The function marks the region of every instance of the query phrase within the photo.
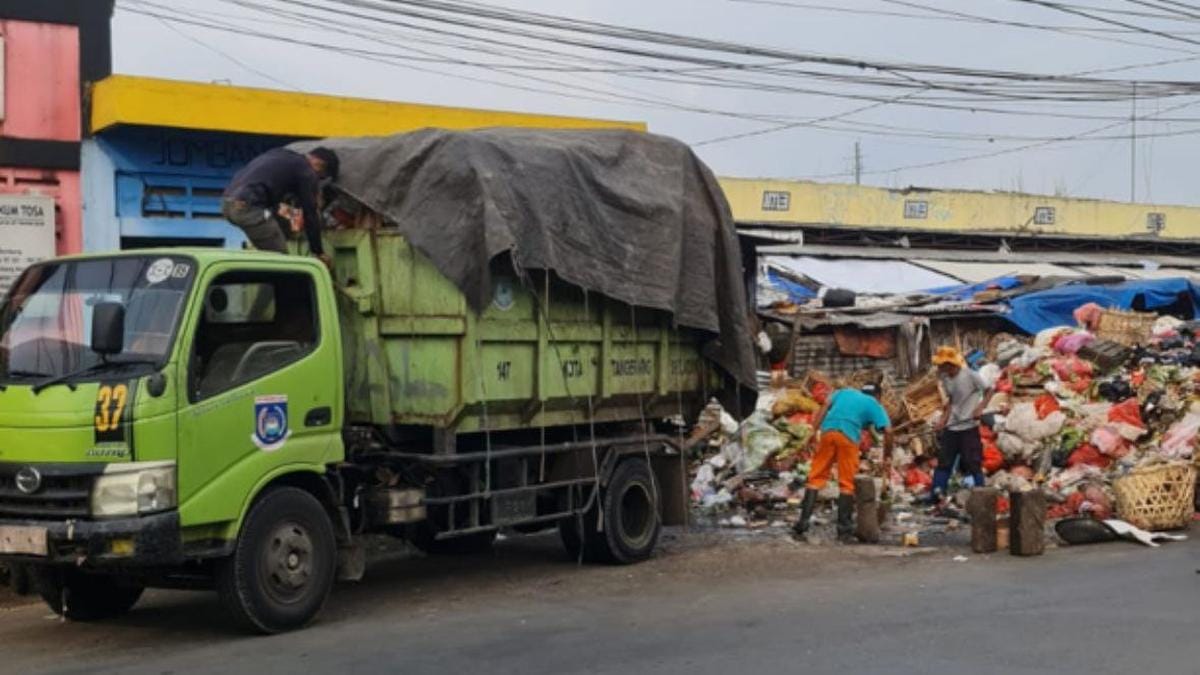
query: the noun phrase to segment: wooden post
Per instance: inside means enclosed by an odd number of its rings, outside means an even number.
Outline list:
[[[1041,555],[1044,551],[1044,531],[1046,511],[1045,495],[1039,490],[1027,492],[1010,492],[1011,513],[1010,518],[1010,554],[1018,556],[1028,556]]]
[[[856,524],[856,536],[862,543],[878,543],[880,539],[879,506],[878,494],[874,477],[869,476],[855,476]]]
[[[971,520],[972,531],[971,538],[971,548],[976,553],[995,553],[998,547],[996,514],[999,495],[998,488],[985,488],[972,489],[966,508]]]

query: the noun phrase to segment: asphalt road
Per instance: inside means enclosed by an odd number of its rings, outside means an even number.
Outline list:
[[[811,547],[786,542],[747,540],[715,544],[708,538],[687,536],[670,543],[659,558],[632,568],[575,567],[549,538],[502,542],[494,555],[461,559],[387,560],[373,564],[368,581],[339,587],[318,623],[301,632],[264,638],[239,636],[228,627],[213,597],[199,593],[159,592],[148,595],[127,618],[99,625],[61,623],[38,604],[0,612],[0,672],[154,673],[207,672],[300,673],[751,673],[1200,673],[1197,609],[1200,604],[1200,541],[1177,543],[1155,550],[1124,543],[1055,550],[1034,560],[998,555],[953,561],[956,550],[899,558],[895,549]]]

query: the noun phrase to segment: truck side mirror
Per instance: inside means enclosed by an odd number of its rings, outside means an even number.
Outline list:
[[[123,344],[125,328],[125,306],[118,302],[100,302],[93,306],[91,338],[91,349],[98,354],[107,356],[120,353],[123,349]]]

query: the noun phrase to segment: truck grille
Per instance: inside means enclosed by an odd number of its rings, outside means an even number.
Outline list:
[[[90,510],[90,492],[96,471],[81,466],[59,465],[30,465],[38,469],[42,477],[40,488],[32,494],[27,494],[18,489],[16,482],[16,472],[26,465],[0,464],[0,517],[41,519],[86,518]]]

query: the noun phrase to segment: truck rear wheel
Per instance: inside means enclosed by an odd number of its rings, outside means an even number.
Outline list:
[[[602,495],[602,506],[604,514],[604,548],[610,561],[621,564],[628,564],[648,559],[657,544],[661,531],[658,495],[650,467],[643,458],[630,458],[619,463]]]
[[[621,564],[629,564],[649,558],[657,543],[661,530],[658,496],[649,466],[642,458],[630,458],[619,463],[600,497],[600,506],[603,516],[603,528],[597,521],[595,507],[581,517],[567,518],[560,522],[560,533],[564,546],[571,557],[590,562],[607,562]]]
[[[35,581],[40,596],[54,613],[74,621],[94,621],[119,616],[129,611],[140,598],[144,591],[144,586],[123,583],[118,579],[110,576],[90,575],[74,568],[58,569],[39,569],[35,574]]]
[[[247,628],[263,633],[277,633],[301,627],[317,615],[329,595],[336,574],[336,542],[332,525],[324,508],[311,494],[297,488],[285,487],[267,492],[250,510],[232,555],[219,563],[217,573],[217,587],[223,603],[236,620]]]

